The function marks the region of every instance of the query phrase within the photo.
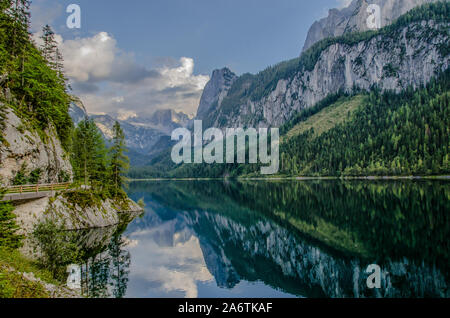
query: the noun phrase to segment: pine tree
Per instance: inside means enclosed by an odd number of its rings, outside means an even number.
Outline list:
[[[124,174],[128,171],[129,167],[129,160],[125,153],[127,151],[125,141],[125,136],[119,122],[116,121],[113,127],[113,135],[112,146],[110,150],[110,173],[112,184],[112,191],[114,195],[117,195],[121,190],[125,184],[126,180]]]
[[[20,59],[20,68],[22,73],[21,78],[21,86],[24,87],[24,71],[27,48],[29,44],[30,38],[29,27],[30,29],[30,10],[31,0],[14,0],[10,8],[9,12],[14,21],[13,25],[12,36],[12,55]]]
[[[49,64],[53,69],[54,55],[57,48],[57,44],[55,40],[54,33],[50,26],[46,25],[45,27],[44,25],[43,30],[42,29],[43,34],[41,37],[42,41],[43,39],[43,44],[40,48],[43,56],[49,63]]]
[[[61,52],[55,39],[55,34],[49,25],[43,27],[41,39],[43,40],[43,45],[39,48],[43,56],[47,61],[50,68],[56,71],[62,82],[66,85],[68,80],[64,76],[64,72],[63,57]]]
[[[15,209],[9,202],[0,202],[0,247],[7,248],[11,248],[13,249],[21,247],[21,241],[23,237],[21,235],[17,235],[16,232],[19,228],[15,221],[15,215],[11,212]],[[0,193],[0,199],[3,198],[3,193]]]
[[[74,170],[76,180],[82,182],[86,185],[90,185],[97,188],[97,187],[101,188],[105,181],[107,173],[107,150],[103,138],[94,121],[87,118],[78,124],[78,126],[75,130],[72,145],[72,163]]]

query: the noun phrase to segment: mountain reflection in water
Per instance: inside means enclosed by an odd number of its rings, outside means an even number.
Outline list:
[[[92,297],[449,297],[448,283],[449,269],[449,239],[450,183],[443,181],[241,181],[154,181],[130,183],[129,195],[135,200],[143,198],[146,204],[146,213],[110,236],[110,242],[81,266],[84,293]],[[379,264],[381,271],[381,289],[369,289],[366,282],[368,275],[365,271],[369,264]]]

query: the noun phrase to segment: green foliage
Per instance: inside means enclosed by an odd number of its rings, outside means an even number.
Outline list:
[[[0,206],[0,246],[11,248],[18,248],[23,244],[21,243],[23,236],[15,234],[19,228],[15,222],[15,215],[11,212],[15,209],[9,204],[1,201]]]
[[[35,128],[42,131],[52,126],[55,127],[64,149],[69,149],[70,133],[73,125],[68,112],[70,98],[67,92],[65,80],[60,74],[63,72],[52,69],[47,61],[33,43],[28,32],[29,22],[29,1],[22,0],[18,1],[5,1],[1,2],[0,23],[0,75],[6,78],[1,85],[3,89],[9,89],[15,99],[7,100],[2,96],[2,100],[17,111],[15,112]]]
[[[381,93],[374,89],[369,95],[366,103],[354,113],[351,120],[339,125],[317,137],[312,130],[289,139],[287,143],[282,144],[280,149],[283,174],[294,175],[322,175],[333,176],[348,175],[352,176],[369,175],[425,175],[450,173],[449,156],[450,136],[448,132],[450,125],[449,93],[450,85],[450,72],[446,72],[439,80],[432,80],[427,87],[415,90],[410,88],[399,94],[391,92]]]
[[[61,170],[58,175],[58,182],[62,183],[69,182],[70,178],[70,177],[69,173],[65,172],[67,171]]]
[[[129,168],[129,160],[125,153],[127,151],[125,141],[125,136],[121,127],[119,123],[116,121],[113,127],[113,136],[112,145],[109,151],[110,155],[110,164],[109,168],[111,184],[111,191],[114,195],[119,194],[120,190],[125,186],[126,182],[125,174],[126,174]]]
[[[26,175],[27,173],[27,168],[26,163],[23,163],[19,171],[17,172],[12,181],[13,183],[13,185],[25,185],[28,183],[28,179]]]
[[[13,185],[31,185],[38,184],[42,173],[42,169],[38,168],[28,173],[28,171],[26,163],[23,163],[19,171],[17,172],[12,181]]]
[[[344,101],[358,92],[356,91],[351,94],[343,91],[340,91],[336,93],[329,95],[312,107],[305,109],[294,115],[292,119],[285,123],[280,129],[280,135],[285,135],[289,131],[295,126],[321,111],[321,110],[338,102],[339,101]]]
[[[377,31],[371,31],[356,33],[349,33],[339,37],[333,38],[328,38],[320,41],[304,52],[300,57],[269,67],[263,71],[255,75],[249,74],[245,74],[238,78],[232,86],[223,101],[221,107],[222,114],[226,116],[238,110],[240,106],[246,104],[248,100],[257,101],[267,96],[273,91],[280,80],[292,79],[295,75],[303,73],[307,71],[312,71],[323,51],[335,44],[339,44],[354,45],[363,41],[368,41],[377,36],[382,36],[397,39],[401,28],[415,22],[432,20],[436,23],[443,22],[449,22],[450,2],[438,2],[417,7],[402,16],[392,24]],[[395,76],[395,71],[387,66],[386,75]],[[448,54],[448,44],[441,48],[441,54]],[[219,117],[219,123],[225,122],[225,117]]]
[[[44,222],[37,224],[32,234],[32,238],[35,246],[39,248],[41,252],[39,258],[39,263],[45,268],[51,272],[53,277],[62,282],[66,276],[66,266],[77,262],[81,260],[83,254],[78,245],[71,238],[70,233],[64,231],[64,226],[60,226],[48,220]]]
[[[90,189],[76,189],[78,190],[67,191],[62,194],[65,199],[67,199],[67,202],[73,205],[77,205],[83,209],[91,207],[96,207],[101,208],[103,201],[109,197],[109,193],[105,191],[102,192]]]
[[[4,248],[13,249],[18,248],[22,246],[22,242],[23,236],[16,233],[19,228],[15,221],[16,216],[13,213],[14,207],[8,202],[0,201],[0,248]],[[3,193],[0,193],[0,200],[3,196]]]
[[[116,122],[113,128],[113,136],[112,145],[109,150],[106,148],[104,140],[101,133],[92,119],[87,118],[80,122],[73,135],[72,148],[72,156],[71,160],[75,176],[75,181],[79,183],[83,183],[86,187],[90,187],[89,191],[96,193],[103,199],[113,197],[119,202],[126,201],[120,199],[126,195],[123,191],[127,180],[124,175],[128,171],[129,165],[129,160],[125,153],[127,151],[125,143],[125,137],[123,131],[118,122]],[[81,195],[85,191],[81,190],[77,192]]]
[[[105,183],[108,183],[107,178],[107,150],[103,138],[94,121],[87,118],[80,122],[73,135],[71,156],[71,160],[74,172],[74,177],[75,181],[83,182],[86,185],[90,185],[97,189],[101,189]]]
[[[144,201],[144,198],[142,198],[138,200],[137,204],[143,209],[144,209],[146,205]]]
[[[47,270],[38,264],[36,261],[29,259],[21,254],[19,250],[13,250],[5,248],[0,248],[0,264],[14,269],[19,272],[26,273],[34,273],[35,277],[40,279],[43,281],[51,283],[56,285],[58,282],[54,280],[52,274]]]
[[[450,203],[450,189],[447,181],[414,181],[406,180],[376,181],[360,180],[346,181],[336,180],[306,181],[285,181],[281,180],[263,181],[249,181],[220,180],[216,181],[167,181],[135,182],[130,185],[131,193],[147,193],[152,199],[171,211],[181,211],[192,214],[198,229],[207,236],[208,222],[203,222],[197,216],[197,211],[208,211],[209,215],[220,215],[249,230],[259,223],[267,224],[273,222],[285,228],[291,233],[298,233],[303,241],[308,237],[313,238],[311,244],[315,245],[318,241],[334,250],[340,250],[349,256],[354,253],[368,257],[369,262],[386,260],[390,262],[406,257],[411,260],[435,264],[446,272],[450,255],[450,246],[447,242],[450,231],[449,213]],[[217,231],[212,228],[211,235],[215,236]]]
[[[23,275],[12,270],[7,266],[2,265],[0,261],[0,298],[17,298],[21,299],[32,298],[48,298],[49,296],[41,283],[35,282],[30,281],[24,278]]]
[[[376,89],[355,97],[338,94],[330,96],[312,108],[301,112],[281,128],[281,132],[290,138],[283,138],[280,147],[280,174],[291,176],[355,176],[378,175],[433,175],[450,173],[450,157],[448,152],[450,144],[450,135],[448,131],[450,124],[449,104],[450,70],[433,80],[425,87],[415,89],[409,88],[400,93],[388,92],[382,93]],[[169,177],[191,178],[253,176],[259,175],[261,164],[200,164],[196,165],[186,164],[175,166],[168,164],[164,167],[163,162],[171,162],[169,153],[157,159],[153,166],[133,169],[128,176],[136,178]],[[339,120],[319,134],[313,129],[302,129],[301,124],[314,127],[315,114],[327,112],[328,107],[338,107],[340,103],[348,103],[353,99],[357,100],[359,107],[350,114],[339,114],[346,120]],[[297,133],[290,133],[295,126]]]
[[[383,76],[387,78],[392,77],[398,77],[398,71],[390,62],[383,67]]]
[[[286,133],[282,138],[282,144],[287,139],[305,132],[311,129],[314,129],[314,138],[333,128],[337,125],[351,119],[352,114],[364,103],[365,97],[364,94],[351,97],[343,97],[333,104],[310,116],[305,118]]]
[[[58,73],[59,77],[64,81],[66,81],[63,74],[63,59],[62,55],[59,50],[57,42],[55,39],[55,35],[53,31],[49,25],[44,26],[41,38],[43,42],[43,46],[40,49],[44,58],[48,63],[49,66]]]

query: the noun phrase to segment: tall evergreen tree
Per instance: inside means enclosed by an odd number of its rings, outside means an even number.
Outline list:
[[[127,150],[125,142],[125,136],[120,124],[116,121],[113,127],[113,135],[112,146],[110,150],[110,173],[112,184],[113,189],[113,193],[116,194],[122,189],[125,184],[126,180],[125,175],[129,168],[129,158],[125,154]]]
[[[75,130],[72,145],[72,163],[74,170],[76,180],[82,182],[86,185],[90,184],[92,186],[101,188],[104,184],[107,173],[107,150],[103,138],[94,121],[87,118],[79,123],[78,127]]]
[[[2,202],[1,200],[0,205],[0,247],[6,248],[10,248],[14,249],[21,246],[21,241],[23,237],[21,235],[17,235],[16,232],[19,228],[15,221],[16,216],[11,212],[15,209],[9,202]],[[0,193],[0,199],[3,198],[3,193]]]
[[[24,79],[25,63],[27,47],[29,45],[30,35],[29,31],[30,25],[30,12],[31,0],[14,0],[10,9],[10,14],[13,18],[12,41],[12,55],[19,58],[21,73],[22,71],[21,80],[21,86],[24,87]]]
[[[43,40],[43,43],[40,48],[43,56],[49,63],[53,67],[52,63],[54,60],[55,55],[54,55],[57,48],[57,44],[55,39],[55,35],[53,31],[49,25],[47,25],[43,27],[41,39]]]
[[[43,56],[47,61],[50,68],[57,72],[62,81],[66,84],[67,80],[64,76],[63,56],[58,46],[58,44],[55,38],[55,34],[49,25],[43,27],[41,39],[44,41],[40,48],[41,52]]]

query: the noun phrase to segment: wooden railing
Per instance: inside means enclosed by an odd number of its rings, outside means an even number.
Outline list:
[[[11,186],[6,188],[6,190],[5,194],[11,194],[32,193],[44,192],[57,191],[61,191],[68,190],[70,186],[71,183],[67,182],[67,183],[44,184],[29,185],[25,185]]]

